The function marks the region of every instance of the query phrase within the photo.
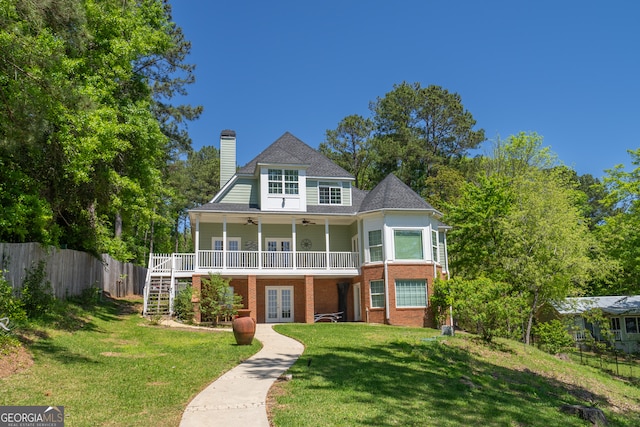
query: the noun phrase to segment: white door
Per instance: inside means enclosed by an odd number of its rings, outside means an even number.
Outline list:
[[[357,283],[353,285],[354,308],[354,321],[358,322],[362,320],[361,315],[361,290],[360,283]]]
[[[294,317],[293,312],[293,286],[268,286],[266,289],[266,323],[276,323],[293,322]]]
[[[267,252],[265,255],[265,261],[263,265],[267,268],[289,268],[293,266],[291,250],[291,239],[283,239],[265,238]]]

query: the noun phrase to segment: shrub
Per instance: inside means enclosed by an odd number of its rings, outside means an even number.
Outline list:
[[[191,285],[180,291],[177,295],[174,301],[174,313],[177,318],[188,323],[192,321],[193,319],[194,312],[192,300],[193,290]]]
[[[486,278],[481,278],[470,280],[456,278],[441,282],[439,286],[449,288],[438,290],[445,296],[444,301],[453,303],[454,318],[463,329],[479,334],[485,341],[490,342],[497,336],[512,338],[521,334],[520,326],[523,320],[524,307],[525,301],[516,294],[512,293],[511,288],[508,284]]]
[[[201,286],[200,310],[205,319],[212,321],[215,326],[221,319],[230,317],[237,314],[237,309],[242,307],[241,301],[241,297],[233,293],[233,289],[229,285],[229,280],[224,279],[218,274],[210,274],[208,278],[202,278]]]
[[[535,333],[538,338],[539,345],[542,350],[552,354],[560,353],[572,349],[574,345],[573,339],[568,332],[565,325],[559,320],[555,319],[535,326]]]
[[[41,259],[38,263],[26,271],[26,276],[23,282],[21,293],[21,300],[25,311],[29,318],[38,318],[49,312],[53,309],[55,302],[55,298],[52,293],[51,283],[46,278],[45,268],[47,263]]]
[[[0,318],[8,317],[11,325],[19,325],[25,323],[26,319],[26,313],[20,300],[14,293],[12,287],[4,277],[2,271],[0,271]]]

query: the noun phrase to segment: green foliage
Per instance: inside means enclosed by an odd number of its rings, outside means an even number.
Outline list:
[[[99,303],[101,299],[102,294],[102,290],[96,285],[89,286],[91,287],[83,289],[80,295],[67,298],[67,300],[72,301],[85,307],[93,306]]]
[[[8,317],[9,319],[10,325],[23,325],[26,321],[26,314],[22,302],[15,294],[10,283],[5,279],[2,271],[0,271],[0,318]],[[1,329],[0,334],[2,334]]]
[[[51,311],[55,304],[55,298],[52,292],[51,284],[46,278],[46,262],[42,260],[30,268],[26,270],[26,275],[22,285],[20,298],[25,311],[27,315],[30,319],[34,319],[42,317]]]
[[[453,297],[451,293],[452,288],[448,282],[438,277],[434,280],[433,289],[433,293],[430,297],[429,303],[434,311],[435,319],[438,326],[444,325],[449,314],[449,310],[453,303]]]
[[[177,318],[185,322],[190,323],[193,321],[194,310],[192,301],[193,289],[191,286],[189,286],[179,291],[174,301],[174,313]]]
[[[605,292],[612,294],[637,294],[640,290],[638,286],[640,282],[640,233],[636,232],[640,229],[640,149],[629,151],[634,169],[628,172],[623,165],[618,165],[607,171],[607,175],[603,180],[606,192],[603,202],[607,207],[613,210],[613,214],[605,218],[595,231],[598,239],[603,245],[605,252],[619,262],[620,270],[616,276],[611,278],[606,287],[603,286]]]
[[[242,297],[234,293],[229,284],[230,280],[224,279],[218,274],[211,274],[206,278],[202,278],[201,284],[200,307],[201,312],[204,318],[212,321],[215,326],[221,319],[228,318],[236,314],[238,309],[242,307]]]
[[[562,299],[570,294],[579,292],[595,270],[590,254],[595,243],[588,229],[581,203],[585,195],[576,189],[576,185],[560,168],[540,169],[555,166],[555,156],[547,149],[541,147],[541,138],[535,134],[520,134],[497,145],[493,159],[485,159],[475,183],[467,184],[457,204],[450,209],[445,221],[453,227],[449,235],[452,272],[467,278],[488,277],[495,281],[509,284],[511,294],[520,296],[529,306],[524,336],[525,342],[529,343],[534,316],[543,305],[552,299]]]
[[[566,325],[562,321],[555,319],[548,322],[542,323],[536,325],[534,331],[541,349],[551,354],[556,354],[574,349],[574,341],[571,335],[568,333]]]
[[[167,193],[163,184],[167,167],[190,148],[185,123],[197,117],[201,108],[171,105],[170,100],[175,94],[185,94],[185,86],[193,82],[193,67],[184,63],[190,47],[179,28],[172,22],[169,4],[160,0],[145,0],[137,2],[78,0],[40,1],[16,0],[3,3],[0,19],[0,88],[0,202],[4,209],[0,213],[0,239],[12,242],[35,241],[97,253],[106,252],[121,260],[143,261],[154,239],[161,250],[169,250],[171,226],[154,226],[158,223],[175,223],[175,213],[168,210],[171,193]]]
[[[424,88],[418,83],[411,84],[404,82],[393,86],[393,90],[371,103],[370,108],[374,115],[373,120],[376,126],[376,136],[373,142],[373,147],[376,152],[376,162],[372,166],[373,171],[381,178],[393,172],[404,182],[420,194],[424,188],[426,177],[435,176],[437,166],[446,164],[465,155],[468,150],[475,148],[485,139],[484,130],[474,130],[476,122],[470,112],[464,109],[460,95],[451,92],[439,86],[433,85]]]
[[[355,187],[366,190],[370,189],[374,186],[370,179],[370,172],[369,167],[373,160],[375,154],[372,150],[372,141],[374,128],[374,124],[372,120],[358,115],[350,115],[341,120],[335,130],[326,130],[326,141],[320,144],[319,151],[349,172],[355,177]]]
[[[520,295],[514,293],[511,286],[506,283],[483,278],[467,280],[457,278],[439,282],[438,293],[446,296],[438,301],[452,304],[454,318],[458,325],[464,329],[478,334],[488,343],[496,336],[508,337],[521,336],[526,302]]]

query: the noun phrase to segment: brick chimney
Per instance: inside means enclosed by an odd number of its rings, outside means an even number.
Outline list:
[[[223,130],[220,135],[220,187],[222,187],[233,177],[236,172],[236,133],[232,130]]]

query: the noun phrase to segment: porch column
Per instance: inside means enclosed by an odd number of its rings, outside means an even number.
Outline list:
[[[257,281],[255,275],[250,275],[246,278],[248,279],[247,294],[247,300],[245,303],[245,307],[251,311],[251,317],[257,322],[258,321],[257,314],[258,309],[257,304]]]
[[[196,214],[195,235],[195,252],[194,269],[196,272],[199,268],[199,234],[200,218],[200,214]]]
[[[314,276],[305,276],[304,296],[305,298],[305,316],[304,323],[314,323],[314,286]]]
[[[259,256],[258,263],[258,269],[262,269],[263,265],[262,246],[262,220],[259,216],[258,221],[258,258]]]
[[[328,218],[325,218],[325,234],[326,256],[326,270],[330,270],[331,266],[330,259],[330,249],[329,244],[330,246],[329,229],[329,222]]]
[[[226,270],[227,262],[227,220],[226,216],[223,216],[223,233],[222,237],[223,255],[222,266],[223,270]]]
[[[194,322],[197,324],[201,323],[200,299],[201,289],[201,276],[195,274],[192,278],[192,297],[191,301],[193,305],[194,313]]]
[[[297,243],[296,234],[296,222],[295,218],[292,218],[292,247],[293,265],[293,269],[296,270],[297,268],[297,258],[296,251],[297,253],[296,241]]]

